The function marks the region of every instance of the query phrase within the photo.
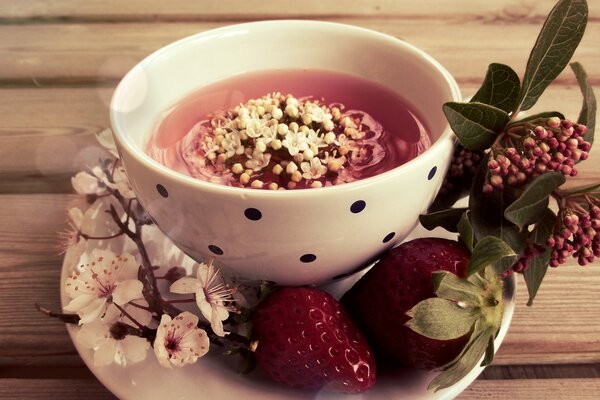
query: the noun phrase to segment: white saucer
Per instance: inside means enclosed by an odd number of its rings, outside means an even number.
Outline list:
[[[79,328],[74,325],[67,325],[68,331],[83,361],[99,380],[117,397],[124,400],[162,400],[166,399],[193,400],[201,399],[216,400],[226,400],[230,399],[251,400],[339,399],[343,398],[358,399],[421,399],[450,399],[455,397],[471,384],[484,369],[478,366],[459,382],[451,387],[434,393],[425,389],[435,374],[416,370],[407,370],[395,375],[378,375],[376,385],[366,393],[354,395],[308,392],[289,389],[269,380],[258,369],[247,375],[239,373],[240,368],[234,360],[238,360],[240,356],[225,356],[220,354],[218,346],[212,346],[208,355],[198,360],[195,364],[176,369],[167,369],[160,366],[156,360],[153,352],[149,351],[145,361],[125,367],[115,364],[105,367],[94,367],[93,362],[93,351],[78,344],[75,334]],[[498,336],[495,341],[497,350],[506,334],[514,311],[515,278],[512,276],[505,280],[505,304],[504,319]],[[430,236],[453,238],[452,234],[440,229],[429,232],[418,226],[407,239]],[[345,290],[356,280],[357,275],[327,285],[326,289],[337,294]],[[71,266],[63,264],[61,278],[61,298],[63,306],[69,301],[64,289],[64,283]],[[146,229],[145,234],[145,241],[154,240],[159,242],[168,240],[156,229]]]

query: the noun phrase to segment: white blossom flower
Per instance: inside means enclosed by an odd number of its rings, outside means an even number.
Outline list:
[[[251,156],[245,163],[246,168],[252,169],[254,171],[259,171],[268,165],[270,161],[272,155],[269,153],[265,153],[261,152],[255,148]]]
[[[315,145],[319,148],[320,147],[328,147],[327,143],[325,143],[324,139],[324,135],[319,135],[318,131],[310,130],[307,135],[307,141],[310,145],[314,144]]]
[[[105,174],[100,166],[95,166],[89,172],[85,171],[80,172],[71,178],[72,186],[78,194],[87,195],[102,195],[107,193],[106,183],[107,179]]]
[[[120,158],[114,140],[111,130],[108,128],[96,133],[96,138],[99,143],[116,158]]]
[[[327,172],[327,166],[326,168],[316,156],[315,158],[311,159],[310,163],[308,162],[302,162],[300,167],[303,172],[302,176],[306,179],[318,179]]]
[[[128,335],[116,339],[111,332],[111,328],[115,323],[126,324],[132,326],[134,325],[130,319],[117,310],[104,318],[95,320],[82,326],[76,335],[76,340],[84,347],[94,350],[93,362],[95,366],[105,366],[115,362],[123,366],[136,363],[145,360],[150,344],[147,339],[136,336]],[[147,325],[152,319],[151,315],[148,311],[132,306],[125,306],[126,313],[142,325]],[[140,305],[147,306],[146,301],[139,301]]]
[[[252,118],[248,119],[246,122],[246,133],[248,137],[253,138],[258,138],[262,136],[262,125],[257,116],[253,114]]]
[[[209,348],[209,340],[205,331],[197,327],[199,317],[187,311],[183,312],[173,319],[168,315],[164,314],[161,319],[154,343],[154,351],[159,362],[163,367],[172,368],[173,366],[179,367],[196,362],[198,358],[206,354]]]
[[[227,158],[231,158],[236,154],[241,154],[244,149],[241,143],[240,136],[232,132],[229,132],[224,135],[224,139],[221,141],[221,145],[224,151]]]
[[[208,265],[204,263],[198,264],[197,274],[197,278],[188,277],[184,277],[171,284],[170,291],[174,293],[183,294],[194,293],[197,305],[204,317],[209,321],[214,332],[220,336],[225,336],[222,321],[226,320],[229,316],[229,311],[236,311],[232,305],[234,289],[229,287],[223,280],[217,268],[215,268],[211,260]]]
[[[85,263],[81,261],[80,269],[76,269],[66,281],[65,290],[72,300],[64,309],[70,312],[76,312],[80,318],[79,324],[86,324],[98,318],[102,318],[113,303],[122,306],[132,300],[142,298],[142,292],[143,284],[137,278],[139,265],[131,254],[125,254],[118,256],[111,251],[94,248]],[[87,254],[83,254],[81,260],[85,259]]]
[[[112,176],[112,182],[106,178],[104,182],[106,186],[110,187],[114,190],[118,190],[123,197],[127,199],[135,198],[136,196],[133,190],[130,185],[129,180],[126,174],[125,169],[121,166],[119,166],[114,169]]]
[[[308,102],[305,105],[305,111],[304,109],[305,114],[309,115],[312,121],[320,123],[327,119],[331,119],[332,117],[330,113],[326,113],[323,108],[318,105],[318,103]]]
[[[305,134],[301,132],[288,131],[286,135],[284,140],[282,141],[282,145],[287,148],[290,155],[294,156],[300,152],[298,151],[304,151],[309,147],[307,142],[307,138]]]
[[[277,124],[273,124],[269,126],[267,125],[266,125],[262,127],[262,133],[261,137],[257,140],[265,144],[266,145],[270,144],[273,140],[277,138]]]

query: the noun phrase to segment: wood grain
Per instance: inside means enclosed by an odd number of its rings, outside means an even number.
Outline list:
[[[456,399],[463,400],[484,400],[488,399],[501,400],[522,400],[541,399],[564,400],[570,399],[587,400],[596,400],[600,394],[600,379],[569,379],[565,380],[553,379],[531,379],[527,380],[477,380]],[[47,399],[78,400],[82,398],[89,400],[103,400],[116,399],[98,381],[82,379],[67,379],[63,380],[47,379],[0,379],[0,397],[21,400]]]
[[[555,0],[506,0],[491,2],[476,0],[461,1],[461,7],[452,2],[441,2],[434,0],[424,0],[417,2],[401,2],[394,0],[364,1],[358,0],[305,0],[300,4],[293,2],[251,2],[243,0],[228,0],[225,4],[220,0],[210,0],[196,1],[176,0],[170,1],[168,8],[159,2],[147,0],[130,0],[126,2],[115,0],[87,0],[83,2],[76,0],[66,0],[49,2],[44,0],[30,0],[24,1],[0,0],[0,5],[5,22],[17,21],[74,20],[85,20],[92,21],[100,19],[123,20],[151,19],[156,20],[249,20],[269,18],[303,18],[356,16],[367,17],[435,18],[444,19],[532,19],[538,20],[544,17],[556,2]],[[598,3],[591,1],[590,7],[592,15],[598,15]]]
[[[50,399],[73,400],[111,400],[116,399],[99,381],[90,379],[67,379],[63,380],[49,379],[0,379],[0,398],[6,399],[17,400]]]
[[[24,30],[22,25],[0,25],[0,52],[12,56],[0,58],[0,83],[6,85],[15,84],[86,83],[104,82],[118,80],[136,63],[154,50],[183,37],[227,24],[223,22],[187,22],[183,23],[137,23],[51,24],[29,25]],[[524,70],[529,53],[542,24],[477,20],[419,20],[344,18],[336,21],[377,30],[403,39],[425,50],[444,65],[461,83],[471,82],[484,74],[488,64],[492,62],[508,63],[521,75]],[[600,38],[600,24],[591,24],[574,59],[582,62],[595,82],[600,79],[600,48],[594,45]],[[571,72],[565,72],[559,77],[560,81],[575,82]]]
[[[456,398],[462,400],[485,400],[489,399],[500,400],[522,400],[541,399],[564,400],[569,399],[588,400],[594,400],[599,398],[600,394],[600,379],[569,379],[565,380],[553,379],[544,379],[542,380],[530,379],[528,380],[513,380],[505,381],[483,380],[477,380],[459,396]]]

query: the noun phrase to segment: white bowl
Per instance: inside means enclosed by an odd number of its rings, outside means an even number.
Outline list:
[[[451,158],[455,139],[442,112],[443,102],[460,100],[459,88],[449,73],[426,53],[396,38],[362,28],[334,23],[310,21],[266,21],[230,26],[190,36],[160,49],[135,66],[123,79],[115,91],[111,105],[111,119],[116,142],[134,191],[159,228],[190,256],[199,261],[215,255],[218,264],[240,278],[268,280],[287,285],[319,283],[354,272],[403,239],[416,225],[418,215],[427,209],[440,187]],[[293,68],[327,70],[363,77],[385,86],[403,97],[423,120],[431,135],[433,145],[421,155],[401,166],[379,175],[351,183],[315,189],[275,191],[230,187],[198,180],[173,171],[153,160],[143,150],[164,113],[187,95],[205,85],[244,72],[288,69]],[[255,209],[253,219],[246,217],[247,209]]]

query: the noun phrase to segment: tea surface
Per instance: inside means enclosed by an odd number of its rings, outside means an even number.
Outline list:
[[[147,152],[154,159],[174,170],[200,179],[227,185],[271,189],[285,189],[329,186],[374,176],[403,164],[424,151],[430,146],[429,136],[423,124],[402,98],[387,88],[363,78],[328,71],[300,70],[279,70],[247,73],[216,82],[194,92],[166,112],[147,146]]]

